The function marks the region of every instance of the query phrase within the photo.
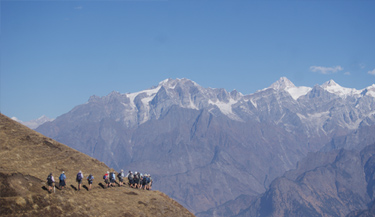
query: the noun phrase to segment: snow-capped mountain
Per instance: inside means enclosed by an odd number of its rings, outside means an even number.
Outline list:
[[[96,96],[91,97],[89,102],[94,102],[98,100],[108,100],[118,98],[123,106],[123,117],[118,117],[117,121],[123,121],[129,128],[146,122],[153,118],[158,119],[166,107],[174,106],[178,106],[182,108],[199,110],[203,109],[207,109],[213,114],[220,115],[224,115],[234,120],[245,121],[249,116],[258,115],[259,112],[264,113],[266,108],[256,107],[261,104],[264,99],[263,95],[273,90],[282,94],[288,93],[296,102],[282,101],[277,98],[279,104],[288,107],[288,104],[301,104],[298,99],[309,94],[314,88],[304,86],[296,87],[291,81],[284,77],[282,77],[268,88],[246,96],[236,91],[228,92],[222,89],[203,88],[193,81],[186,79],[167,79],[159,83],[159,85],[150,89],[134,93],[130,93],[122,94],[117,92],[113,92],[107,96],[101,98]],[[359,99],[365,96],[375,97],[375,85],[362,90],[358,90],[351,88],[344,88],[331,80],[316,88],[321,88],[334,96],[345,97],[353,97]],[[319,116],[319,114],[310,114],[310,116]],[[303,110],[297,114],[304,115]],[[254,106],[248,106],[248,102]],[[298,106],[303,109],[304,105]],[[272,108],[267,105],[267,109]],[[356,127],[359,123],[355,122]]]
[[[40,117],[40,118],[33,120],[25,122],[22,121],[15,117],[12,117],[12,119],[30,128],[31,129],[35,129],[41,125],[47,122],[53,121],[55,119],[48,118],[48,117],[44,115]]]
[[[297,87],[289,80],[285,77],[281,77],[279,80],[272,84],[269,88],[272,88],[279,91],[285,91],[289,93],[292,97],[295,101],[296,100],[301,96],[305,95],[313,88],[303,86]]]
[[[333,80],[329,80],[320,87],[324,88],[324,89],[329,92],[337,95],[343,97],[357,96],[361,94],[362,90],[357,90],[353,88],[348,88],[342,87],[334,81]]]
[[[373,85],[366,88],[361,92],[362,95],[366,95],[368,96],[375,97],[375,84],[373,84]]]
[[[311,87],[296,87],[288,78],[282,77],[269,87],[251,94],[245,95],[235,91],[229,92],[220,88],[204,88],[189,79],[167,79],[152,88],[134,93],[126,93],[112,92],[105,97],[91,96],[87,103],[77,106],[69,112],[60,116],[55,120],[42,125],[36,129],[45,135],[107,163],[111,167],[118,169],[151,171],[155,178],[155,186],[194,212],[200,212],[216,206],[243,194],[256,195],[265,191],[269,183],[287,170],[294,168],[297,161],[305,157],[307,153],[325,148],[348,147],[345,143],[345,139],[335,139],[354,134],[357,129],[375,125],[375,85],[359,90],[342,87],[333,81]],[[361,138],[352,136],[350,142],[357,144]],[[369,138],[360,142],[365,145],[373,139]]]

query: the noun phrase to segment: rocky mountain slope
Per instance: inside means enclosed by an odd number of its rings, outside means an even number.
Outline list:
[[[275,205],[275,209],[282,209],[286,212],[296,214],[295,206],[285,206],[281,208],[276,204],[288,204],[292,200],[302,201],[296,197],[303,197],[299,189],[294,185],[306,185],[306,183],[301,183],[297,177],[305,173],[310,173],[310,177],[314,177],[320,176],[320,180],[315,180],[309,183],[315,186],[308,186],[311,195],[322,195],[326,189],[322,187],[319,183],[334,179],[333,174],[342,173],[341,168],[336,166],[330,167],[331,173],[326,172],[316,175],[310,171],[321,171],[321,167],[332,163],[340,158],[339,151],[343,153],[352,153],[357,157],[366,153],[366,157],[361,157],[362,164],[353,169],[346,169],[346,177],[339,176],[335,184],[346,181],[349,177],[356,181],[351,181],[352,185],[347,185],[347,196],[352,197],[356,200],[357,195],[349,191],[357,191],[360,187],[362,194],[360,194],[362,198],[370,198],[371,202],[367,203],[361,203],[361,207],[353,207],[346,209],[340,213],[334,212],[325,212],[329,209],[317,210],[313,216],[375,216],[374,207],[367,207],[375,202],[372,191],[375,178],[372,172],[368,171],[372,169],[372,163],[369,159],[373,159],[375,155],[374,148],[370,144],[375,144],[374,133],[375,131],[374,126],[367,127],[360,127],[360,128],[345,136],[335,138],[320,151],[315,153],[309,153],[307,156],[297,163],[297,168],[286,172],[282,177],[275,180],[284,179],[289,180],[283,182],[283,185],[275,187],[280,189],[271,189],[276,186],[273,181],[268,190],[271,191],[285,191],[285,189],[291,189],[285,194],[292,195],[289,197],[278,197],[271,193],[265,193],[272,195],[272,204]],[[246,216],[250,215],[249,210],[256,208],[259,209],[259,204],[254,202],[257,198],[249,195],[241,195],[235,199],[227,202],[219,206],[200,213],[195,214],[200,217],[223,217]],[[251,213],[251,216],[279,216],[281,213],[275,212],[263,214],[259,213]],[[338,193],[330,195],[330,200],[340,201],[340,197],[342,193]],[[318,197],[314,200],[318,200],[320,204],[325,204],[326,197]],[[349,159],[346,163],[350,166],[354,165],[356,160]],[[266,207],[263,203],[263,209],[272,210],[272,207]],[[351,206],[343,203],[342,206]],[[359,141],[359,143],[353,143],[353,141]],[[363,192],[367,191],[367,195]],[[341,150],[338,149],[345,148]]]
[[[87,103],[80,105],[52,121],[40,126],[37,131],[56,140],[107,163],[113,168],[152,171],[160,189],[195,213],[207,210],[234,199],[242,194],[252,197],[264,192],[273,179],[294,168],[296,163],[312,151],[318,151],[324,147],[327,151],[346,144],[332,142],[351,134],[359,128],[375,126],[375,85],[361,90],[342,87],[331,80],[322,85],[311,87],[297,87],[286,78],[282,78],[269,87],[252,94],[244,95],[236,91],[228,92],[224,89],[204,88],[189,79],[170,79],[160,82],[158,86],[140,92],[122,94],[115,91],[104,97],[92,96]],[[353,136],[353,143],[361,138]]]
[[[40,134],[1,114],[0,115],[0,216],[129,216],[194,216],[190,212],[175,201],[159,191],[148,191],[133,189],[126,187],[103,188],[102,177],[105,172],[110,169],[103,163]],[[62,190],[56,188],[55,193],[49,194],[46,189],[46,179],[49,173],[53,173],[56,181],[61,171],[65,171],[67,178],[67,188]],[[80,169],[86,177],[91,172],[95,177],[92,191],[86,191],[87,183],[83,182],[84,188],[80,191],[76,191],[77,185],[75,181],[76,174]]]
[[[302,161],[298,164],[297,169],[289,171],[282,177],[275,179],[271,184],[269,189],[263,195],[253,202],[249,208],[244,210],[237,215],[232,216],[347,216],[360,216],[364,214],[371,216],[375,215],[374,209],[367,207],[374,203],[375,179],[375,144],[366,147],[359,152],[355,150],[336,150],[329,152],[319,152],[310,154]]]

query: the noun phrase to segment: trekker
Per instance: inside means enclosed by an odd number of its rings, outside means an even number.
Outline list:
[[[78,183],[78,191],[80,191],[82,183],[83,175],[81,171],[80,170],[77,174],[76,180]]]
[[[123,182],[124,174],[123,169],[122,168],[120,173],[118,173],[119,184],[120,188],[123,184]]]
[[[110,182],[111,187],[115,187],[115,183],[116,177],[114,171],[111,171],[110,176],[109,174]]]
[[[150,186],[150,174],[146,174],[146,190],[149,190],[150,189],[149,184]]]
[[[109,179],[109,171],[107,171],[107,172],[103,177],[105,183],[107,187],[108,188],[110,184]]]
[[[134,179],[134,187],[137,188],[138,188],[138,173],[139,172],[135,171],[133,181]]]
[[[151,190],[152,188],[152,182],[153,182],[152,178],[150,174],[148,174],[148,179],[149,177],[148,183],[149,181],[148,186],[148,190]]]
[[[89,186],[88,191],[92,190],[91,189],[94,178],[94,177],[91,173],[87,178]]]
[[[51,172],[47,178],[48,190],[49,193],[52,193],[52,187],[54,187],[55,180],[54,179],[52,172]]]
[[[130,170],[128,175],[127,175],[129,182],[130,187],[133,188],[134,188],[134,176],[132,172]]]
[[[136,188],[140,188],[141,186],[141,177],[139,172],[136,172],[138,173],[134,176],[137,177],[135,179],[136,181],[135,182]]]
[[[61,190],[66,186],[65,179],[66,181],[66,176],[64,171],[63,170],[59,178],[59,186]]]
[[[142,189],[145,190],[146,189],[147,191],[147,183],[148,185],[147,180],[147,174],[144,174],[143,178],[142,176],[142,181],[141,186],[142,184]]]

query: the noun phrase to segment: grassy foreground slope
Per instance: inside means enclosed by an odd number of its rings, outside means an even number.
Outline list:
[[[104,184],[102,178],[105,172],[111,169],[101,162],[42,135],[0,114],[0,216],[118,216],[195,216],[176,202],[161,192],[140,190],[127,187],[103,188]],[[50,194],[47,192],[46,179],[49,173],[52,172],[58,185],[58,177],[62,171],[66,171],[67,179],[67,186],[64,190],[56,189],[55,193]],[[76,174],[80,169],[86,178],[91,173],[95,177],[92,190],[88,191],[84,188],[80,191],[76,191],[77,185],[75,181]],[[87,186],[85,180],[82,185]]]

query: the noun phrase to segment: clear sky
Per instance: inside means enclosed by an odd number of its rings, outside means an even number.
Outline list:
[[[1,14],[0,26],[1,72],[0,106],[3,114],[25,121],[35,119],[43,115],[54,118],[67,112],[77,105],[85,103],[91,95],[105,96],[112,91],[123,93],[140,91],[156,85],[165,78],[189,78],[204,87],[224,88],[228,91],[235,89],[244,94],[249,94],[269,86],[283,76],[287,77],[297,86],[307,86],[312,87],[332,79],[342,86],[362,89],[375,83],[375,1],[328,0],[308,1],[247,1],[243,0],[141,1],[26,1],[0,0]]]

